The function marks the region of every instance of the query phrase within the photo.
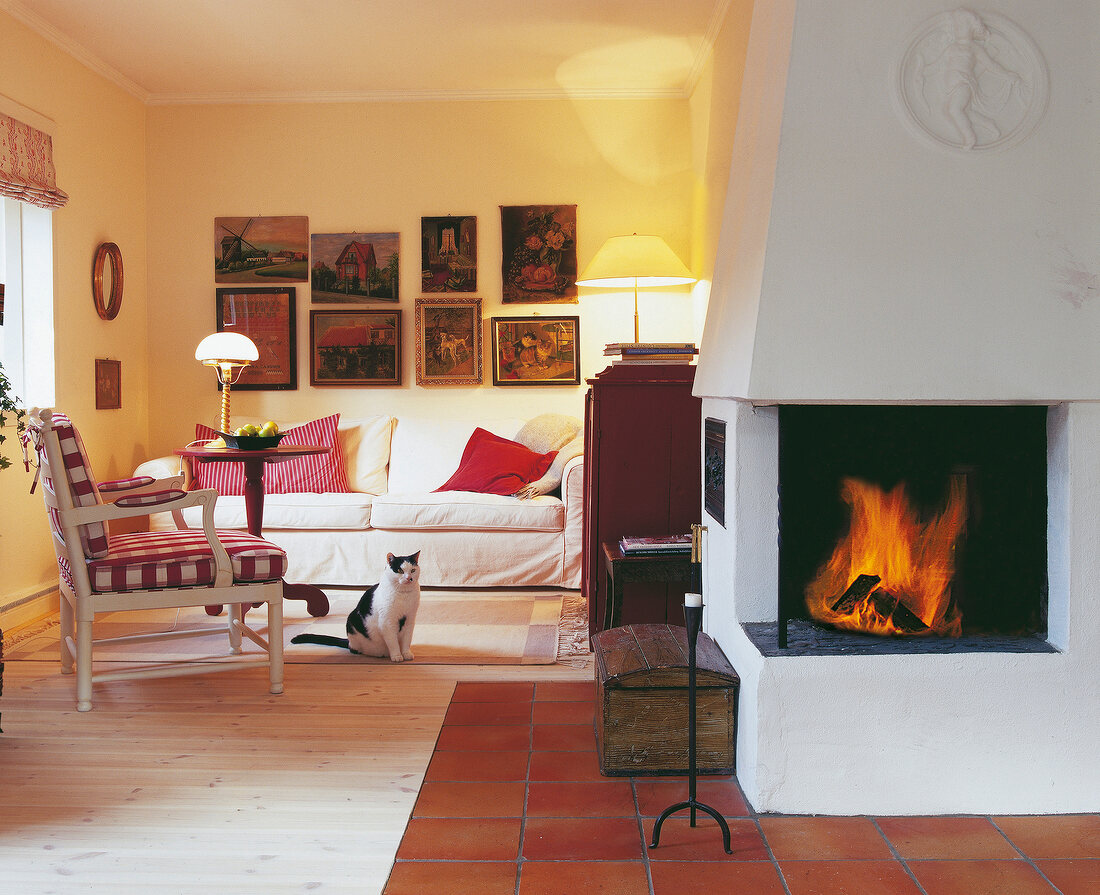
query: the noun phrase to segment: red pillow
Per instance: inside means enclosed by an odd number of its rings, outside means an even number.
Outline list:
[[[330,452],[267,464],[264,473],[264,492],[270,494],[309,492],[317,493],[328,492],[345,493],[350,492],[342,455],[337,440],[339,413],[286,430],[280,445],[320,445],[330,447]],[[244,468],[242,463],[210,462],[195,462],[193,488],[215,488],[220,495],[242,495],[244,491]],[[218,432],[202,424],[196,424],[196,440],[208,440],[218,437]]]
[[[482,428],[476,428],[472,434],[463,452],[458,469],[445,484],[435,491],[467,491],[512,496],[525,485],[542,477],[550,467],[556,455],[556,450],[540,455],[521,444],[495,435]]]

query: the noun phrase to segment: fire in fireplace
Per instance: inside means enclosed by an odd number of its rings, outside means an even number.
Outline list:
[[[780,570],[780,620],[805,619],[846,631],[898,637],[1043,634],[1046,626],[1046,408],[1041,406],[783,405],[779,412]]]
[[[962,629],[962,614],[952,597],[956,545],[967,517],[965,476],[952,475],[945,508],[925,523],[909,500],[903,482],[888,492],[875,484],[848,477],[841,482],[841,497],[850,509],[849,528],[815,578],[805,588],[805,600],[811,618],[845,630],[886,635],[926,635],[960,636]]]

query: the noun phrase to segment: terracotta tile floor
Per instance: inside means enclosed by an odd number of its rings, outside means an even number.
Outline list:
[[[758,895],[1095,895],[1100,892],[1100,814],[1023,817],[815,817],[758,815],[748,808],[735,778],[699,778],[698,799],[722,812],[730,825],[733,856],[725,855],[718,825],[703,813],[694,829],[683,813],[666,820],[658,849],[648,847],[657,816],[668,806],[687,798],[687,778],[607,778],[599,773],[593,729],[594,685],[589,682],[459,683],[385,890],[386,895],[559,895],[649,895],[734,892]]]

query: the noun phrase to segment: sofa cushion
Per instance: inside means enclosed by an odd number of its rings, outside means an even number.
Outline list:
[[[478,426],[473,432],[464,450],[457,471],[437,491],[467,491],[503,495],[513,495],[525,485],[542,477],[552,464],[557,452],[537,453],[519,443],[493,434]]]
[[[439,488],[457,469],[463,452],[475,428],[479,426],[499,436],[512,439],[525,421],[519,419],[475,420],[445,420],[409,417],[399,417],[394,430],[391,447],[388,489],[389,493],[422,492]]]
[[[356,492],[330,493],[298,493],[264,496],[263,529],[365,530],[370,527],[373,496]],[[246,529],[246,515],[243,496],[219,496],[215,506],[214,523],[218,528]],[[184,521],[191,527],[201,527],[201,507],[183,509]]]
[[[285,430],[281,445],[321,445],[331,448],[330,453],[296,458],[267,465],[264,475],[264,489],[267,494],[306,492],[321,493],[345,493],[349,491],[342,453],[338,445],[337,431],[339,413]],[[200,461],[194,464],[194,488],[215,488],[220,495],[240,495],[244,493],[244,466],[237,463],[204,463]],[[206,441],[218,437],[218,432],[202,424],[196,424],[196,440]]]
[[[390,460],[391,437],[396,420],[391,416],[376,416],[362,419],[341,419],[338,428],[338,436],[348,484],[351,490],[368,494],[382,494],[388,490],[387,468]]]
[[[529,500],[518,500],[512,497],[463,491],[455,492],[411,493],[382,495],[375,498],[371,511],[371,524],[374,529],[401,530],[427,529],[489,531],[494,530],[561,531],[564,526],[564,506],[558,498],[542,497]]]

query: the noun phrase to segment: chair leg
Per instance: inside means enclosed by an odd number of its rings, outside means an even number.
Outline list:
[[[284,661],[283,644],[282,595],[268,600],[268,633],[270,694],[281,694],[283,690]]]
[[[78,619],[76,623],[76,676],[77,712],[85,712],[91,710],[92,680],[92,620],[82,620]]]
[[[237,603],[228,604],[228,628],[230,643],[230,652],[235,655],[242,654],[242,636],[237,626],[238,623],[243,621],[242,609],[241,604]]]
[[[60,621],[60,633],[59,637],[61,668],[62,674],[73,674],[74,657],[67,643],[74,637],[74,609],[62,590],[60,597],[59,613]]]

